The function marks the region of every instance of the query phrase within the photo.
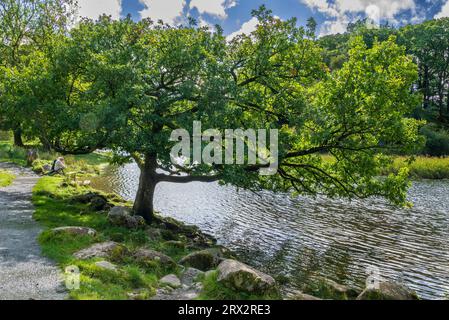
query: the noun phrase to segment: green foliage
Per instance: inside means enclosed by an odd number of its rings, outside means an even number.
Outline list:
[[[4,171],[0,170],[0,187],[6,187],[12,184],[12,183],[15,179],[16,178],[13,174],[6,171]]]
[[[9,141],[0,141],[0,161],[3,162],[8,162],[13,163],[24,166],[26,165],[26,151],[22,148],[13,146],[11,142]]]
[[[434,126],[426,126],[421,129],[421,133],[426,139],[426,144],[423,153],[430,156],[437,156],[437,157],[449,155],[449,134],[446,130],[442,129],[435,128]]]

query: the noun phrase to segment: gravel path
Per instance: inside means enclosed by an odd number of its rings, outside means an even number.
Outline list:
[[[18,176],[11,186],[4,188],[0,188],[0,300],[48,300],[65,299],[67,294],[63,285],[61,273],[55,265],[41,255],[41,251],[36,239],[42,230],[32,218],[34,210],[31,200],[32,189],[39,178],[29,170],[17,167],[10,164],[0,163],[0,169],[10,171]]]

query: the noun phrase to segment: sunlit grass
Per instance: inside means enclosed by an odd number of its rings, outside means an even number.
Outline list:
[[[6,187],[12,184],[12,183],[15,179],[15,175],[11,173],[4,171],[0,171],[0,187]]]
[[[401,168],[406,167],[410,168],[409,169],[411,179],[449,179],[449,157],[435,157],[415,156],[413,161],[409,163],[410,157],[400,156],[395,156],[392,165],[381,170],[381,175],[388,175],[392,173],[398,173]],[[327,163],[335,162],[335,158],[329,155],[322,155],[322,159]]]

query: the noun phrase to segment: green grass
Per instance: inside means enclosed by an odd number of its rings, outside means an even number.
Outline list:
[[[25,166],[26,164],[26,151],[22,148],[15,147],[10,140],[0,140],[0,162],[7,162],[14,163],[21,166]]]
[[[94,153],[83,155],[68,155],[64,157],[67,167],[66,172],[82,177],[100,174],[103,169],[108,165],[111,157],[111,153],[106,153],[94,152]],[[26,157],[27,152],[26,149],[14,146],[12,139],[7,139],[5,140],[0,140],[0,162],[5,162],[14,163],[21,166],[27,166]],[[39,157],[40,158],[33,163],[32,168],[36,173],[45,173],[43,169],[45,165],[51,166],[52,162],[62,154],[44,151],[37,145],[33,144],[33,142],[27,142],[26,144],[38,150]]]
[[[6,187],[12,184],[12,182],[15,180],[16,176],[8,172],[0,170],[0,187]]]
[[[167,270],[157,265],[151,267],[139,265],[129,257],[117,258],[111,261],[119,266],[119,272],[112,272],[98,268],[94,263],[99,260],[79,261],[72,254],[97,242],[120,240],[130,250],[139,247],[146,247],[169,253],[169,249],[164,247],[162,243],[150,241],[144,231],[131,231],[127,229],[112,226],[108,222],[105,214],[90,211],[87,205],[73,203],[72,197],[90,190],[86,188],[61,187],[62,178],[52,177],[45,177],[40,179],[33,192],[33,202],[36,207],[34,218],[42,224],[47,230],[40,235],[39,240],[44,254],[58,263],[62,269],[74,265],[81,270],[81,289],[70,291],[70,298],[83,300],[88,299],[122,300],[128,298],[127,294],[138,289],[143,298],[154,295],[157,284],[157,279],[169,273],[178,272],[178,270]],[[96,237],[53,234],[50,229],[63,226],[82,226],[94,228],[98,233]]]
[[[410,174],[410,178],[415,179],[449,179],[449,157],[435,157],[415,156],[413,161],[409,163],[409,157],[399,156],[395,156],[393,162],[393,163],[390,167],[384,168],[381,172],[382,175],[388,175],[392,173],[398,173],[400,169],[404,167],[408,167]],[[332,156],[328,155],[321,155],[324,162],[331,163],[335,161],[335,160]]]
[[[118,242],[125,246],[130,253],[139,248],[147,248],[166,254],[176,261],[200,248],[184,246],[174,246],[167,242],[163,232],[159,238],[150,238],[146,230],[131,230],[111,225],[108,221],[105,213],[91,211],[88,205],[78,203],[73,199],[78,195],[93,191],[87,187],[74,187],[64,184],[64,179],[59,177],[43,177],[38,182],[33,191],[33,202],[36,208],[34,218],[45,227],[45,231],[40,235],[39,240],[43,254],[57,262],[63,271],[68,266],[77,266],[81,273],[81,286],[79,290],[71,290],[69,295],[70,299],[85,300],[99,299],[106,300],[123,300],[128,298],[128,293],[137,291],[141,299],[149,299],[155,294],[158,287],[158,279],[172,273],[179,275],[182,271],[180,267],[165,267],[157,263],[142,264],[134,260],[131,254],[113,256],[109,261],[119,266],[118,272],[104,270],[97,267],[95,263],[98,259],[84,261],[76,260],[72,254],[97,242],[113,241]],[[234,300],[275,299],[279,296],[256,296],[234,291],[224,287],[216,282],[217,272],[203,280],[205,288],[200,298],[206,300]],[[86,236],[77,236],[51,233],[52,227],[77,226],[94,228],[97,232],[96,237]],[[163,231],[172,232],[171,237],[178,241],[184,241],[183,236],[168,230]],[[104,195],[113,201],[118,201],[116,195]]]
[[[449,157],[435,158],[437,157],[428,157],[418,156],[412,164],[407,164],[407,157],[399,157],[395,158],[393,165],[384,172],[385,174],[392,173],[397,173],[399,169],[405,166],[409,166],[410,174],[411,178],[434,179],[449,179]]]

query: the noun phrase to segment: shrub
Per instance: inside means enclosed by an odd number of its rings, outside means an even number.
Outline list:
[[[449,132],[431,125],[427,125],[429,126],[424,126],[421,130],[421,134],[425,136],[426,140],[426,146],[425,144],[424,154],[432,156],[444,156],[449,155]]]

